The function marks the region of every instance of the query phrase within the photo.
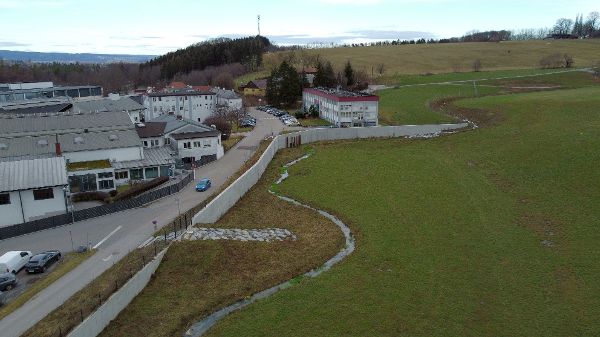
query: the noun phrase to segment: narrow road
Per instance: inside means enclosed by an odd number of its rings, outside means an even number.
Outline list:
[[[128,253],[150,237],[154,231],[153,220],[161,227],[170,222],[178,213],[178,199],[182,211],[189,209],[208,198],[212,192],[217,191],[255,152],[261,140],[284,129],[284,125],[278,120],[264,112],[251,109],[250,114],[257,118],[257,126],[219,160],[196,169],[196,178],[210,178],[214,186],[208,192],[200,193],[195,191],[193,181],[183,190],[176,194],[143,207],[75,223],[75,224],[0,241],[0,254],[12,250],[30,250],[34,252],[52,249],[70,251],[72,246],[71,241],[72,236],[74,246],[85,245],[88,241],[98,250],[96,254],[41,292],[20,308],[0,321],[0,329],[2,337],[18,337],[24,332]]]

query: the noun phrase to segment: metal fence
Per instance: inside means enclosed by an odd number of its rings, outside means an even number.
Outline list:
[[[176,183],[144,193],[131,199],[118,201],[114,203],[103,205],[59,215],[4,227],[0,227],[0,240],[6,239],[43,230],[62,226],[71,223],[101,216],[134,208],[142,206],[161,198],[177,193],[193,180],[193,174],[189,172],[186,176]]]

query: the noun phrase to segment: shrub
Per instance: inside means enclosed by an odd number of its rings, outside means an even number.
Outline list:
[[[115,197],[117,194],[118,193],[117,190],[111,190],[109,193],[110,197]]]
[[[574,60],[570,55],[566,54],[562,55],[557,53],[555,53],[542,58],[540,61],[540,65],[543,69],[566,68],[572,68],[574,64]]]
[[[309,114],[313,117],[319,117],[319,111],[316,107],[311,105],[311,107],[309,109]]]
[[[114,202],[126,199],[132,198],[147,191],[168,181],[170,177],[159,177],[152,180],[146,182],[135,184],[129,189],[123,192],[118,194],[112,199]]]

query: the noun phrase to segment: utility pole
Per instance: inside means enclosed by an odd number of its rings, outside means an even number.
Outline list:
[[[258,32],[258,36],[262,35],[261,34],[260,29],[260,15],[257,15],[257,20]]]

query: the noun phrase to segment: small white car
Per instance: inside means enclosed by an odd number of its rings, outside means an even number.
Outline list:
[[[15,274],[19,272],[28,262],[32,255],[31,251],[10,251],[0,256],[0,273],[9,272]]]

